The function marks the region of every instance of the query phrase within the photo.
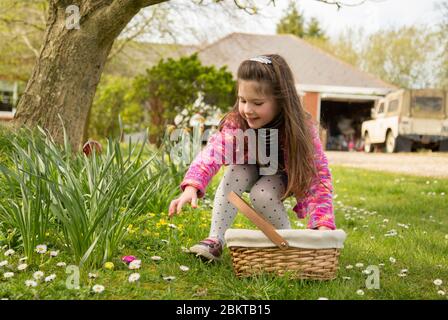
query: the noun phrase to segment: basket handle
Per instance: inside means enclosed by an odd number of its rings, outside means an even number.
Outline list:
[[[243,199],[232,190],[227,197],[230,202],[241,212],[259,228],[271,241],[281,249],[287,249],[289,246],[288,242],[278,233],[271,223],[270,223],[262,216],[257,212]]]

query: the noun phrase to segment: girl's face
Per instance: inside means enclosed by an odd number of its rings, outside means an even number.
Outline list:
[[[275,100],[272,95],[267,96],[261,93],[257,92],[257,88],[259,88],[260,83],[254,81],[239,80],[238,97],[239,112],[241,115],[247,122],[250,128],[257,129],[262,127],[272,121],[278,113],[278,108]]]

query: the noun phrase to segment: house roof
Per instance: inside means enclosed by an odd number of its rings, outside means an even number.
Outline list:
[[[384,93],[396,89],[396,87],[343,61],[300,38],[293,35],[265,35],[241,33],[233,33],[201,49],[198,56],[205,65],[214,65],[218,67],[226,65],[235,77],[240,62],[257,55],[272,53],[276,53],[284,57],[292,69],[298,87],[302,86],[308,91],[312,91],[312,88],[320,88],[316,91],[324,92],[331,88],[347,88],[351,91],[361,88],[371,89],[370,93],[378,91]]]
[[[182,56],[190,55],[197,51],[197,46],[188,45],[168,44],[131,41],[117,54],[114,57],[110,58],[105,67],[105,73],[118,75],[132,77],[145,72],[145,70],[155,65],[163,58],[165,59],[170,58],[178,59]]]

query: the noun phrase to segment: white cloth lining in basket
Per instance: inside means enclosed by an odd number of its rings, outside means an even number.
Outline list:
[[[343,244],[347,234],[342,230],[314,230],[308,229],[304,230],[294,229],[282,229],[276,230],[288,243],[290,247],[312,249],[343,248]],[[225,234],[225,240],[228,247],[248,247],[261,248],[276,247],[271,240],[268,239],[261,230],[235,229],[228,229]]]

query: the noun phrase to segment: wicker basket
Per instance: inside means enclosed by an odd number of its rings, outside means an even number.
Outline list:
[[[239,277],[245,277],[265,273],[274,273],[282,276],[287,275],[294,279],[330,280],[335,279],[337,274],[339,257],[346,235],[344,231],[340,230],[319,231],[313,230],[277,230],[248,204],[235,193],[231,192],[227,198],[261,230],[230,229],[226,231],[225,238],[231,253],[235,274]]]

